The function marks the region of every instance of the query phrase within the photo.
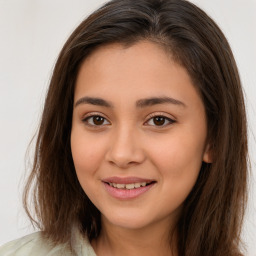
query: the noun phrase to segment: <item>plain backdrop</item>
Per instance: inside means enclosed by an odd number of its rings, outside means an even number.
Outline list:
[[[57,56],[65,41],[76,26],[91,12],[106,1],[97,0],[0,0],[0,244],[27,234],[33,232],[22,207],[21,200],[22,189],[24,184],[25,166],[25,155],[29,143],[38,126],[43,105],[45,94]],[[255,183],[256,159],[256,144],[254,135],[256,134],[256,46],[256,0],[194,0],[193,2],[203,9],[214,19],[224,32],[231,44],[239,69],[244,88],[249,122],[249,143],[252,169],[250,179],[250,195],[247,213],[244,226],[243,239],[248,251],[246,255],[251,256],[256,256],[256,187]]]

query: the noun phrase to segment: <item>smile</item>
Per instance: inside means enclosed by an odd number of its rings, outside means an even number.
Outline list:
[[[113,178],[104,179],[103,182],[105,188],[108,194],[116,199],[125,200],[133,199],[138,197],[150,190],[157,182],[153,180],[144,179],[140,178],[132,177],[123,178],[117,177],[111,177]]]
[[[122,189],[129,189],[127,190],[136,189],[142,187],[144,187],[148,185],[149,184],[151,184],[146,182],[142,182],[140,183],[135,183],[125,184],[111,183],[107,183],[111,186],[115,188]]]

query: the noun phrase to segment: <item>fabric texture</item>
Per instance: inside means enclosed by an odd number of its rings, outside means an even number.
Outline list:
[[[31,234],[10,242],[0,247],[0,256],[96,256],[96,255],[90,243],[87,238],[83,236],[77,229],[72,231],[71,241],[71,245],[72,251],[67,244],[63,244],[56,246],[54,246],[49,242],[42,238],[42,233],[38,232]]]

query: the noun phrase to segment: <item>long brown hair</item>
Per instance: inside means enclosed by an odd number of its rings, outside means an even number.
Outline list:
[[[247,196],[247,127],[243,95],[237,67],[229,45],[224,35],[212,19],[203,11],[188,1],[182,0],[114,0],[109,2],[85,19],[75,30],[69,38],[63,48],[56,63],[45,102],[40,128],[38,134],[33,167],[24,191],[24,206],[32,222],[43,231],[46,237],[59,244],[70,241],[71,226],[76,222],[80,224],[81,230],[91,240],[97,237],[101,229],[100,213],[88,198],[78,182],[71,154],[70,139],[73,107],[74,87],[79,68],[83,60],[98,47],[107,44],[118,42],[129,46],[141,40],[149,40],[158,44],[170,52],[175,60],[187,69],[204,103],[207,115],[208,138],[213,154],[213,164],[203,163],[196,184],[184,203],[183,211],[177,224],[178,234],[178,247],[179,255],[186,256],[225,255],[240,255],[240,233]],[[33,193],[33,205],[36,215],[36,219],[30,214],[28,199],[31,189]]]

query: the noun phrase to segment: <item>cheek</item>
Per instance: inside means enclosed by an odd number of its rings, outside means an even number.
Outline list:
[[[85,136],[83,131],[79,133],[79,130],[74,129],[71,133],[71,147],[72,155],[76,171],[79,181],[86,177],[94,175],[99,167],[100,163],[101,163],[103,158],[104,158],[104,145],[101,140],[96,140],[95,142],[95,135],[94,137],[87,134],[86,136]]]
[[[151,158],[155,165],[159,167],[160,170],[165,170],[166,174],[174,176],[180,176],[189,171],[198,171],[198,167],[200,167],[202,162],[203,148],[203,144],[199,142],[192,138],[180,137],[176,136],[173,138],[168,138],[161,143],[160,141],[154,143],[155,147],[151,150]]]
[[[193,134],[182,132],[180,134],[175,132],[175,136],[170,136],[165,139],[152,142],[155,147],[151,151],[151,158],[153,163],[156,167],[158,169],[163,187],[166,191],[168,195],[173,195],[173,198],[177,198],[178,201],[183,201],[189,193],[194,185],[198,176],[202,163],[202,159],[204,147],[204,140],[198,137]]]
[[[175,139],[165,140],[164,146],[159,144],[158,144],[156,148],[159,149],[152,153],[152,158],[151,158],[159,172],[161,187],[160,185],[161,190],[160,194],[162,195],[154,206],[160,208],[165,205],[163,214],[168,214],[169,212],[173,212],[181,206],[191,191],[196,182],[201,167],[202,161],[202,146],[198,144],[195,144],[193,139],[177,137]]]

